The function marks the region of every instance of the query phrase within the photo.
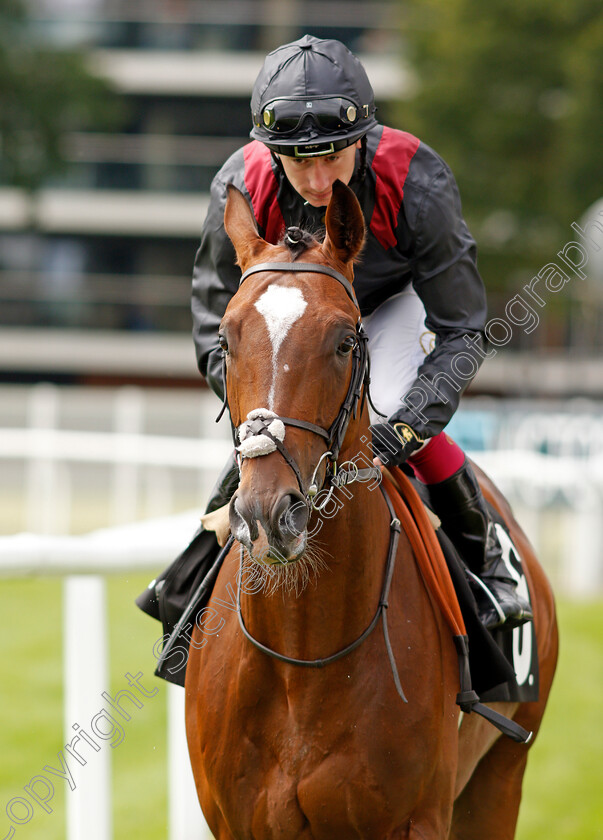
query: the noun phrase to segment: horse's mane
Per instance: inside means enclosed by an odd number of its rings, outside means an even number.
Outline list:
[[[286,231],[282,243],[288,247],[293,260],[297,259],[300,256],[310,247],[316,243],[315,237],[308,231],[296,226],[289,226]]]

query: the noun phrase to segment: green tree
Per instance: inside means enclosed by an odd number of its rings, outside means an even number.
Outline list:
[[[45,180],[63,167],[62,139],[66,131],[110,124],[118,114],[116,103],[108,84],[88,71],[83,54],[73,50],[59,50],[40,42],[34,38],[21,0],[0,0],[0,176],[4,183],[31,191],[38,189]]]
[[[592,6],[592,14],[584,17],[584,23],[575,34],[567,59],[566,70],[566,83],[570,98],[567,118],[560,125],[561,165],[559,175],[559,192],[556,202],[562,206],[565,200],[568,204],[568,210],[573,218],[582,213],[587,205],[603,196],[603,6],[593,2],[585,5]]]
[[[556,250],[572,236],[570,226],[603,192],[603,7],[600,0],[497,0],[407,0],[403,8],[407,53],[418,79],[417,94],[402,107],[402,123],[432,146],[451,164],[460,186],[465,214],[479,242],[483,271],[490,285],[514,287],[518,274],[524,276],[555,255]]]

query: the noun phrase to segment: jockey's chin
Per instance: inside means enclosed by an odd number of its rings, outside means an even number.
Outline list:
[[[332,189],[322,193],[307,193],[303,196],[309,204],[317,208],[321,207],[325,207],[328,205],[332,195]]]

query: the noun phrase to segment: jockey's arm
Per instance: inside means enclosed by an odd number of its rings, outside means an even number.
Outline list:
[[[222,379],[222,355],[218,343],[218,329],[228,303],[237,290],[241,274],[236,263],[234,250],[224,228],[224,211],[226,196],[226,187],[219,174],[212,183],[210,203],[207,216],[203,226],[200,246],[196,254],[192,284],[192,300],[193,334],[199,370],[213,391],[223,400],[224,386]]]
[[[414,234],[414,244],[411,264],[414,288],[424,304],[426,315],[425,326],[436,335],[435,347],[417,371],[417,377],[401,402],[403,406],[389,419],[409,424],[421,439],[433,437],[443,429],[457,409],[460,398],[487,354],[484,331],[487,315],[486,292],[476,264],[476,245],[463,218],[458,190],[453,175],[444,163],[419,201],[405,195],[406,219]]]

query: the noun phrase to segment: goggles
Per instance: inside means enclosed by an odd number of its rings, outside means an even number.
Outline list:
[[[294,133],[309,115],[318,127],[327,133],[331,133],[350,128],[354,126],[360,117],[368,117],[369,105],[360,108],[352,100],[342,97],[324,97],[312,99],[277,99],[265,105],[260,113],[254,113],[253,117],[256,126],[265,128],[269,131],[285,136]]]

